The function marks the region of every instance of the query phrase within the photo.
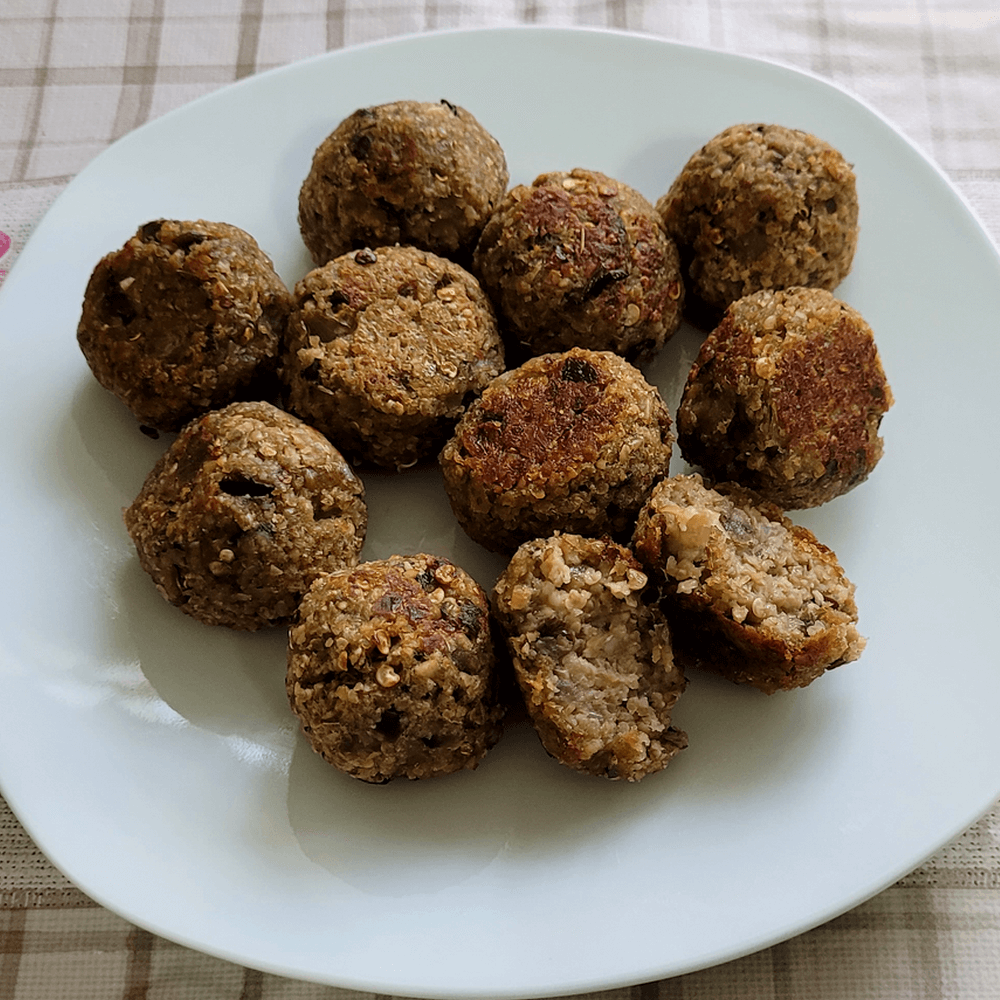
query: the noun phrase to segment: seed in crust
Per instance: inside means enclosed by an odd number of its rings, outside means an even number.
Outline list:
[[[295,287],[295,303],[282,356],[281,376],[287,391],[287,407],[329,437],[354,463],[369,463],[392,469],[403,469],[438,453],[468,401],[504,369],[504,353],[492,307],[475,278],[458,264],[427,251],[397,246],[353,251],[309,273]]]
[[[467,263],[485,222],[503,196],[509,179],[506,161],[500,145],[468,110],[444,100],[437,103],[407,100],[359,109],[342,121],[315,151],[310,170],[300,190],[298,219],[303,240],[317,267],[354,249],[402,244],[415,246]]]
[[[439,456],[446,490],[456,518],[469,536],[490,550],[509,553],[526,540],[550,535],[557,530],[595,536],[606,534],[626,539],[653,484],[668,472],[673,436],[670,415],[658,391],[628,362],[613,353],[574,349],[563,353],[538,356],[496,378],[468,408]]]
[[[520,185],[510,190],[485,227],[475,252],[473,268],[490,294],[522,357],[566,350],[574,346],[615,352],[635,362],[649,360],[679,326],[683,301],[683,288],[678,253],[653,206],[636,190],[601,173],[576,169],[539,175],[530,186]]]
[[[474,768],[499,738],[504,714],[486,594],[464,571],[446,559],[418,554],[368,562],[318,578],[303,600],[298,621],[290,628],[286,686],[290,703],[313,749],[339,770],[365,782],[384,783],[396,777],[419,779]]]
[[[677,417],[678,444],[685,459],[716,481],[736,480],[785,510],[815,507],[851,490],[868,478],[884,452],[879,424],[893,401],[871,329],[858,312],[823,289],[796,288],[775,292],[762,292],[740,299],[728,309],[719,326],[707,337],[688,376]]]
[[[160,431],[175,431],[195,417],[239,399],[265,398],[272,393],[279,343],[283,335],[292,298],[267,257],[247,232],[222,222],[157,220],[142,225],[121,249],[104,257],[96,266],[87,285],[76,338],[97,381],[123,401],[143,426]]]
[[[692,156],[657,206],[668,232],[678,245],[688,288],[691,319],[710,329],[731,302],[755,291],[803,285],[833,290],[850,271],[858,240],[858,204],[855,174],[840,152],[826,142],[806,132],[777,125],[743,123],[724,130]]]
[[[154,466],[135,501],[124,512],[125,525],[137,549],[139,560],[164,598],[201,622],[247,630],[289,624],[300,600],[318,574],[355,564],[365,537],[367,514],[362,483],[328,440],[296,418],[265,402],[244,402],[213,411],[188,424]]]

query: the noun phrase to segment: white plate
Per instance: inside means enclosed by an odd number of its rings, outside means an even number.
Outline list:
[[[156,933],[224,958],[277,973],[376,992],[436,997],[519,997],[593,990],[685,973],[756,950],[822,922],[887,886],[972,822],[1000,795],[1000,680],[995,632],[1000,556],[994,396],[1000,338],[1000,263],[988,239],[944,177],[876,114],[823,81],[774,65],[641,37],[602,32],[518,29],[426,35],[332,54],[241,82],[124,137],[78,176],[43,221],[1,290],[3,527],[6,556],[0,695],[0,774],[4,795],[45,853],[93,898]],[[854,272],[839,290],[873,325],[898,402],[883,424],[887,456],[866,485],[801,519],[834,548],[856,583],[868,648],[862,659],[801,692],[771,697],[696,676],[676,713],[692,744],[668,769],[632,787],[577,775],[547,759],[531,732],[516,729],[473,774],[372,788],[335,773],[305,746],[283,698],[283,635],[242,635],[200,626],[160,600],[139,568],[119,519],[160,449],[91,378],[74,342],[81,296],[92,265],[148,218],[223,219],[252,231],[290,283],[309,268],[296,228],[296,195],[316,143],[355,107],[403,97],[453,100],[471,109],[506,148],[514,182],[577,165],[603,170],[658,198],[691,152],[720,129],[740,121],[772,121],[815,131],[856,164],[863,230]],[[454,528],[434,471],[368,478],[373,512],[369,556],[406,548],[450,554],[490,585],[499,567]],[[672,404],[698,338],[681,333],[650,370]]]

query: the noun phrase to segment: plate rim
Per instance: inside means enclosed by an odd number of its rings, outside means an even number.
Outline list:
[[[929,155],[875,107],[841,85],[810,71],[775,60],[671,39],[643,32],[587,26],[512,25],[491,27],[442,29],[431,32],[414,32],[337,49],[278,66],[225,85],[169,111],[121,137],[92,159],[67,185],[26,242],[0,289],[0,308],[17,280],[37,234],[44,231],[46,220],[79,179],[98,166],[108,152],[169,117],[178,115],[197,104],[214,100],[219,93],[252,84],[261,78],[290,72],[305,64],[338,60],[346,54],[420,43],[430,38],[447,36],[519,34],[524,33],[570,36],[577,35],[613,36],[657,45],[708,53],[736,62],[769,66],[795,77],[804,76],[835,91],[866,110],[907,145],[936,175],[982,234],[993,253],[994,263],[1000,266],[1000,254],[996,242],[959,187]],[[207,949],[195,939],[184,940],[174,932],[147,924],[117,903],[109,903],[64,870],[42,845],[29,823],[22,821],[19,807],[8,796],[4,775],[0,770],[0,789],[15,815],[57,869],[103,906],[162,937],[240,965],[248,965],[244,957]],[[901,871],[860,897],[854,897],[837,910],[819,915],[812,923],[799,925],[791,933],[779,932],[767,936],[767,940],[692,967],[666,973],[668,977],[696,971],[758,951],[805,932],[877,895],[914,866],[907,861]],[[371,990],[371,983],[313,978],[299,971],[252,964],[248,967],[305,980],[361,990]],[[640,978],[572,987],[575,992],[588,992],[641,982],[651,969],[637,974]],[[494,989],[472,994],[463,991],[462,996],[521,997],[529,994]],[[531,994],[537,996],[556,996],[564,989],[557,986]],[[929,857],[956,836],[950,833],[923,857]],[[413,996],[456,996],[460,994],[417,991]],[[996,801],[995,796],[975,816],[982,817]],[[959,833],[971,824],[964,821],[958,829]],[[663,979],[664,973],[653,973]]]

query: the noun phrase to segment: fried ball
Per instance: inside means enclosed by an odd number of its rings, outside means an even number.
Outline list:
[[[637,556],[664,590],[663,606],[669,620],[675,653],[683,666],[705,668],[769,694],[808,685],[828,670],[859,658],[866,642],[858,632],[854,585],[847,579],[833,552],[805,528],[792,524],[778,508],[736,484],[722,484],[716,489],[707,488],[699,475],[665,479],[656,487],[638,519],[633,544]]]
[[[691,319],[710,329],[724,309],[735,300],[756,291],[803,285],[833,290],[851,269],[858,238],[858,205],[854,173],[840,152],[810,133],[776,125],[750,124],[728,127],[692,156],[667,192],[656,204],[668,232],[677,242],[688,287]]]
[[[634,782],[665,767],[671,758],[687,745],[687,735],[670,725],[672,710],[685,685],[683,673],[673,660],[667,622],[654,603],[647,602],[647,576],[628,549],[608,539],[590,539],[569,533],[526,542],[519,548],[495,585],[493,602],[513,658],[516,676],[530,717],[547,752],[558,761],[581,772]]]
[[[467,262],[485,222],[506,190],[509,175],[501,146],[467,110],[445,101],[433,103],[406,100],[357,110],[338,125],[317,150],[299,196],[299,225],[304,242],[317,266],[357,248],[407,244]]]
[[[522,542],[560,530],[593,536],[607,534],[626,539],[653,484],[667,474],[674,437],[669,413],[661,396],[630,363],[615,354],[576,348],[565,353],[542,355],[498,376],[468,408],[439,456],[449,502],[460,525],[470,537],[492,551],[511,552]]]
[[[476,280],[457,264],[431,253],[407,246],[353,251],[309,273],[295,288],[296,305],[290,320],[282,367],[288,408],[328,436],[352,460],[400,470],[438,452],[468,400],[504,369],[504,353],[491,305]]]
[[[854,488],[867,478],[884,452],[878,426],[893,400],[870,327],[854,309],[820,289],[796,288],[783,291],[757,293],[734,302],[715,331],[707,337],[689,374],[677,416],[678,443],[684,458],[716,481],[736,480],[785,510],[817,506]]]
[[[469,575],[446,559],[419,553],[366,563],[318,578],[302,602],[299,621],[290,629],[286,688],[291,705],[311,746],[336,768],[365,782],[384,783],[396,777],[418,779],[474,768],[500,737],[505,707],[498,697],[499,685],[486,595]]]
[[[576,170],[542,174],[530,185],[513,187],[487,223],[476,249],[473,268],[496,304],[503,323],[525,357],[577,347],[613,351],[635,362],[649,360],[679,326],[684,293],[676,247],[666,233],[654,208],[637,190],[596,171]]]
[[[268,396],[291,301],[289,292],[254,239],[241,229],[220,222],[160,220],[145,223],[121,249],[104,257],[95,268],[86,288],[77,341],[96,379],[125,403],[142,425],[157,430],[176,431],[192,418],[236,400]]]
[[[249,630],[289,623],[304,592],[319,574],[355,564],[366,534],[367,512],[362,483],[337,451],[321,434],[267,402],[239,402],[205,415],[188,424],[154,466],[134,503],[124,513],[125,525],[137,549],[139,560],[164,598],[201,622]]]

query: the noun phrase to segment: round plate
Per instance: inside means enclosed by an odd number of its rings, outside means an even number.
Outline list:
[[[42,850],[87,894],[136,923],[180,943],[266,971],[379,993],[434,997],[520,997],[594,990],[680,974],[745,954],[817,925],[890,884],[977,818],[1000,794],[1000,673],[994,633],[1000,554],[993,381],[999,368],[1000,263],[987,237],[944,177],[877,114],[825,82],[776,65],[642,37],[584,30],[509,29],[424,35],[338,52],[252,78],[191,104],[125,137],[83,170],[44,219],[1,290],[5,566],[0,691],[0,777],[4,794]],[[838,147],[857,169],[862,231],[854,271],[837,292],[872,324],[897,401],[883,425],[887,453],[868,483],[799,519],[835,550],[857,587],[866,653],[805,690],[771,697],[696,675],[675,714],[691,745],[669,768],[632,787],[575,774],[548,759],[530,730],[514,727],[475,773],[372,788],[337,773],[308,749],[284,700],[284,635],[247,635],[201,626],[162,601],[139,568],[120,519],[161,449],[91,377],[74,341],[83,290],[94,263],[152,217],[209,218],[250,230],[291,284],[310,267],[295,224],[297,193],[319,140],[356,107],[402,98],[455,101],[472,111],[506,148],[514,183],[548,170],[586,166],[623,179],[655,201],[700,144],[734,122],[774,122],[810,130]],[[433,466],[398,475],[365,475],[372,507],[368,557],[415,549],[453,557],[489,587],[501,566],[456,529]],[[685,328],[646,371],[673,407],[699,339]]]

